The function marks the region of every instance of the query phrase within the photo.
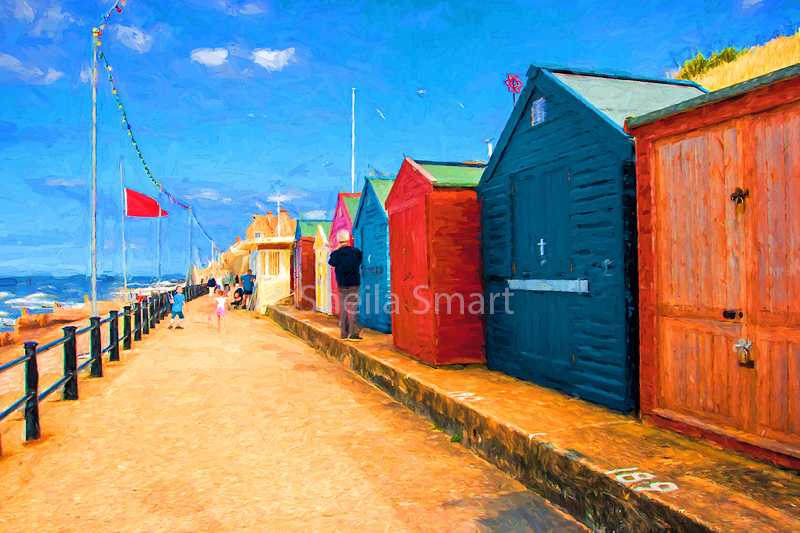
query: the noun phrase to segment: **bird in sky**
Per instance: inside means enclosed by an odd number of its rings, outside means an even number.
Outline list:
[[[427,93],[427,89],[424,89],[417,91],[418,96],[423,97],[424,97],[425,93]]]

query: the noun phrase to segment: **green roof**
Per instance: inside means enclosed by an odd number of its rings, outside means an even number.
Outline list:
[[[550,73],[561,82],[619,126],[623,126],[627,117],[645,114],[705,94],[704,90],[696,86],[672,83],[666,81],[626,79],[555,70]]]
[[[307,220],[299,220],[298,223],[298,231],[300,237],[312,237],[316,235],[318,224],[326,224],[330,225],[330,222],[323,221]]]
[[[331,221],[304,220],[300,220],[298,223],[298,229],[299,237],[315,237],[317,232],[317,228],[320,224],[326,237],[330,231]]]
[[[677,104],[642,115],[631,115],[632,119],[628,120],[628,128],[633,129],[671,115],[677,114],[699,106],[735,97],[747,92],[784,80],[800,76],[800,65],[793,65],[734,85],[687,100]]]
[[[368,179],[368,180],[382,206],[385,210],[385,204],[394,182],[394,178],[383,179],[373,178]]]
[[[484,169],[486,165],[482,164],[456,163],[447,163],[420,161],[415,161],[433,176],[436,180],[433,187],[473,188],[477,186],[481,178]]]
[[[343,199],[344,204],[352,220],[355,218],[359,203],[360,199],[360,196],[356,197],[348,196],[344,196]]]

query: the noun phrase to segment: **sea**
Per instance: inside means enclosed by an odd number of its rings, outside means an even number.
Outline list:
[[[0,277],[0,332],[13,330],[14,322],[21,314],[23,306],[34,313],[51,311],[55,301],[65,308],[84,306],[84,295],[90,295],[90,278],[83,275],[76,275],[60,277],[45,275],[36,275],[32,276],[22,276]],[[122,276],[98,276],[97,285],[98,300],[115,300],[118,292],[124,285]],[[150,277],[128,277],[128,289],[151,287],[158,285],[158,281]],[[182,283],[185,277],[178,275],[162,277],[162,284]]]

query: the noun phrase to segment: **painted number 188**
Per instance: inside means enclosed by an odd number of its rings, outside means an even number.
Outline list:
[[[626,485],[631,485],[643,483],[655,479],[655,475],[645,472],[639,471],[638,467],[632,467],[613,470],[606,472],[607,475],[615,475],[616,480]],[[678,490],[678,486],[670,482],[651,482],[648,484],[643,484],[639,486],[633,487],[633,491],[649,491],[665,493]]]

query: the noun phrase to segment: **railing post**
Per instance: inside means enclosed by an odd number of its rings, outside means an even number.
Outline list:
[[[109,361],[119,361],[119,328],[118,317],[119,313],[118,310],[111,310],[110,312],[111,320],[109,324],[109,336],[111,345]]]
[[[156,324],[160,323],[161,317],[161,309],[160,294],[156,293],[153,298],[153,303],[152,301],[153,309],[153,314],[151,323],[151,327],[154,328]]]
[[[39,377],[36,350],[38,343],[34,342],[24,342],[26,358],[25,373],[26,397],[28,398],[25,404],[24,413],[26,425],[25,436],[26,441],[39,439],[41,435],[38,404],[38,391]]]
[[[152,294],[148,300],[149,324],[149,329],[155,329],[155,309],[156,307],[155,302],[155,298]]]
[[[142,337],[142,310],[140,301],[134,304],[134,326],[133,341],[140,341]]]
[[[100,325],[100,317],[90,317],[90,323],[92,328],[90,331],[90,352],[92,361],[90,373],[91,377],[96,378],[103,377],[102,360],[101,356],[102,348]]]
[[[145,297],[142,302],[142,333],[146,335],[149,334],[150,325],[149,310],[149,298]]]
[[[124,306],[123,327],[124,340],[123,341],[123,349],[128,351],[131,347],[131,316],[132,310],[130,305]]]
[[[78,400],[78,394],[77,357],[77,350],[75,333],[77,328],[74,326],[66,326],[62,328],[67,339],[64,344],[63,353],[63,364],[64,376],[71,376],[65,383],[62,393],[62,400]]]

